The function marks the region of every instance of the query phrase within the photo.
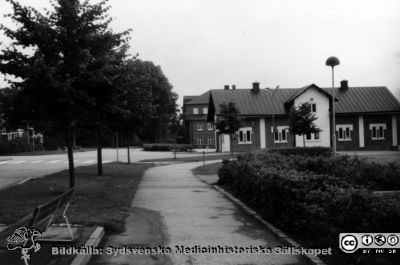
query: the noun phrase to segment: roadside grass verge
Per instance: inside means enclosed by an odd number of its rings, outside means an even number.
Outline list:
[[[67,213],[70,222],[74,224],[91,225],[99,225],[104,226],[107,232],[116,233],[120,233],[124,231],[125,220],[129,213],[131,202],[135,194],[144,172],[154,164],[146,164],[136,163],[129,165],[118,163],[112,163],[110,164],[104,164],[104,175],[100,177],[96,175],[96,165],[81,167],[76,168],[76,190]],[[0,192],[0,223],[10,224],[18,220],[33,211],[35,207],[50,200],[68,189],[68,170],[64,170],[38,179],[33,180],[17,186],[13,186]]]
[[[203,161],[203,157],[200,153],[198,156],[183,157],[179,157],[179,155],[177,152],[177,157],[175,160],[172,156],[172,158],[152,159],[148,159],[139,161],[140,162],[198,162]],[[213,155],[207,155],[207,152],[205,156],[205,161],[214,160],[216,160],[229,159],[233,157],[229,154]],[[235,156],[237,154],[234,154],[234,158]]]

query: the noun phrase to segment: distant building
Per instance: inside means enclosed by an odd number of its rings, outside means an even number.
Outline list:
[[[247,151],[259,149],[265,149],[295,147],[303,147],[303,141],[301,136],[292,135],[289,130],[289,111],[292,106],[297,106],[305,102],[309,103],[317,118],[315,122],[316,126],[321,129],[320,133],[306,135],[305,146],[316,146],[331,147],[332,115],[331,111],[332,101],[332,88],[321,88],[314,84],[298,89],[283,88],[279,89],[260,89],[259,83],[253,83],[253,87],[249,89],[230,89],[226,86],[222,89],[209,91],[197,97],[193,97],[184,104],[189,115],[184,117],[184,122],[191,125],[187,127],[190,142],[194,143],[199,138],[210,137],[207,135],[203,135],[201,130],[202,126],[197,127],[196,123],[212,123],[219,114],[219,106],[223,103],[234,102],[239,109],[240,113],[244,120],[244,125],[238,132],[231,143],[228,135],[221,135],[215,138],[216,151],[229,151],[233,145],[233,151]],[[386,87],[349,87],[347,81],[343,80],[340,87],[335,88],[336,100],[335,106],[336,112],[336,131],[337,150],[383,150],[398,149],[400,123],[399,125],[400,103]],[[205,105],[208,97],[208,106],[207,113],[201,112]],[[217,135],[214,129],[213,134]]]
[[[184,96],[183,103],[183,118],[185,130],[185,134],[186,142],[192,144],[195,148],[202,149],[216,149],[216,137],[215,126],[213,122],[207,122],[207,117],[208,113],[210,92],[209,91],[199,96]]]

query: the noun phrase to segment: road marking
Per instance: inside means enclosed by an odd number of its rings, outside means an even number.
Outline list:
[[[35,164],[43,162],[43,160],[38,160],[30,162],[30,164]]]
[[[64,161],[62,160],[54,160],[46,162],[46,164],[52,164]]]
[[[16,161],[14,162],[10,163],[12,164],[20,164],[25,162],[27,161]]]
[[[12,162],[10,161],[1,161],[0,164],[6,164]]]
[[[95,163],[95,160],[88,160],[81,163],[85,164]]]

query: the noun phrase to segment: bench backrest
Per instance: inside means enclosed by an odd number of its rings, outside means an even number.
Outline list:
[[[54,221],[61,217],[69,205],[69,203],[74,192],[74,188],[72,188],[50,201],[36,207],[33,213],[33,217],[28,227],[39,229],[37,230],[44,231]]]
[[[17,221],[16,223],[7,226],[7,228],[0,232],[0,248],[7,246],[7,237],[13,234],[17,228],[22,227],[26,227],[38,229],[40,231],[45,231],[50,225],[65,213],[69,205],[72,196],[74,192],[74,188],[72,188],[48,202],[38,206],[35,208],[34,212]]]

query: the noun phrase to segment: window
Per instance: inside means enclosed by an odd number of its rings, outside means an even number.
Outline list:
[[[198,108],[193,108],[193,114],[198,114],[199,112]]]
[[[197,131],[203,131],[204,128],[203,123],[197,123]]]
[[[207,130],[214,130],[214,125],[211,123],[207,123]]]
[[[305,135],[306,140],[309,141],[316,141],[320,140],[320,136],[319,132],[317,133],[309,133]]]
[[[275,131],[274,136],[274,142],[277,143],[286,143],[288,142],[288,138],[289,128],[288,126],[278,126]],[[271,127],[271,131],[273,131],[273,127]]]
[[[353,125],[351,124],[344,124],[342,125],[336,125],[336,128],[338,141],[351,141],[351,131],[353,131]]]
[[[207,142],[208,145],[210,146],[214,146],[214,137],[208,137]]]
[[[384,124],[370,124],[371,136],[372,134],[372,140],[381,140],[385,139],[384,134],[385,129],[386,131],[386,124],[382,123]]]
[[[251,144],[252,142],[252,129],[251,127],[247,127],[245,128],[241,128],[239,131],[239,136],[238,143],[241,144]]]
[[[196,141],[197,145],[204,145],[204,139],[202,138],[197,138]]]
[[[208,114],[208,109],[209,108],[205,107],[203,109],[203,114]]]
[[[316,113],[316,103],[311,103],[309,104],[310,106],[310,112]]]

